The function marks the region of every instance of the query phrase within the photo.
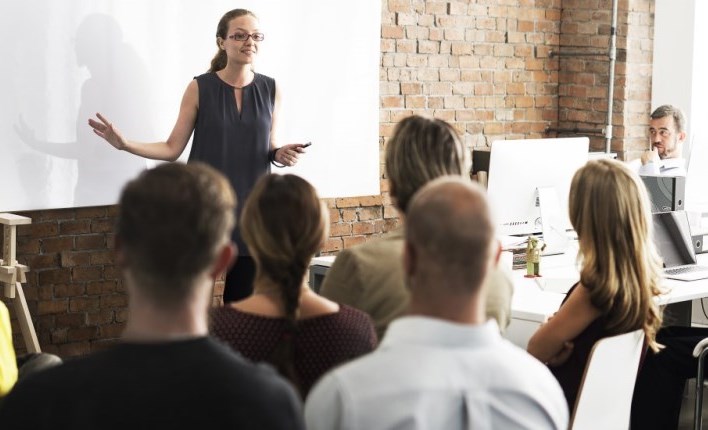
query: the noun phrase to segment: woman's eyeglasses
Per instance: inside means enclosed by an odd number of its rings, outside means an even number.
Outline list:
[[[233,39],[233,40],[242,42],[246,41],[250,38],[249,37],[253,39],[254,41],[258,41],[259,42],[264,40],[264,34],[258,32],[250,34],[248,33],[238,32],[228,36],[229,39]]]

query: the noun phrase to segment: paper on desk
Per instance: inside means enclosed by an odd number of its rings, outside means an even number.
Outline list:
[[[568,267],[544,269],[542,265],[541,270],[542,276],[535,278],[536,281],[543,291],[566,294],[573,285],[579,281],[580,277],[578,270],[574,267]]]
[[[521,248],[526,246],[527,236],[518,236],[500,235],[496,237],[500,242],[503,250],[508,250]]]

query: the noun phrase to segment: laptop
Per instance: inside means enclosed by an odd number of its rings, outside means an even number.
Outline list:
[[[708,266],[698,265],[695,250],[692,241],[687,213],[683,211],[653,213],[654,239],[658,252],[664,263],[664,276],[669,279],[675,279],[685,281],[692,281],[702,279],[708,279]]]

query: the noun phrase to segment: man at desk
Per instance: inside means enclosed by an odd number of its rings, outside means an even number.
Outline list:
[[[637,162],[639,175],[653,175],[686,176],[686,161],[682,156],[683,147],[686,137],[685,129],[686,125],[685,117],[681,109],[671,105],[662,105],[653,111],[650,117],[649,133],[650,137],[651,149],[642,154],[640,167]]]

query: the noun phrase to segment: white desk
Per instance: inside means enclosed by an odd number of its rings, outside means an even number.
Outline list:
[[[514,293],[511,306],[512,321],[507,329],[505,336],[514,343],[525,348],[529,338],[541,324],[558,309],[565,295],[557,293],[543,291],[533,279],[524,278],[525,270],[513,270]],[[687,282],[669,279],[665,279],[662,286],[667,292],[657,298],[661,305],[690,301],[697,299],[708,297],[708,279]],[[561,267],[574,264],[575,250],[562,255],[542,257],[541,262],[541,273],[547,273]],[[708,254],[698,254],[698,264],[708,265]]]
[[[545,320],[558,310],[565,294],[544,291],[537,283],[535,279],[523,277],[526,273],[526,269],[512,270],[512,277],[514,288],[511,306],[511,322],[505,333],[505,337],[524,349],[530,337]],[[575,248],[561,255],[541,256],[540,269],[541,274],[547,274],[551,275],[558,270],[568,271],[570,267],[574,267],[577,249]]]
[[[315,257],[311,260],[309,270],[309,285],[312,290],[319,293],[320,286],[328,268],[332,265],[336,256],[332,255],[333,256],[325,256]]]
[[[524,278],[525,270],[514,270],[512,273],[514,288],[511,306],[511,314],[512,320],[504,336],[517,345],[525,349],[529,338],[544,321],[558,310],[565,294],[543,291],[534,279]],[[696,299],[708,297],[708,279],[690,282],[686,282],[666,279],[662,286],[669,291],[658,298],[661,305],[690,301]],[[567,272],[567,268],[575,265],[576,251],[573,249],[561,255],[545,256],[541,257],[541,274],[547,273],[551,276],[555,272]],[[317,291],[322,278],[334,260],[336,256],[313,257],[310,267],[311,287]],[[708,265],[708,253],[698,255],[699,264]]]

